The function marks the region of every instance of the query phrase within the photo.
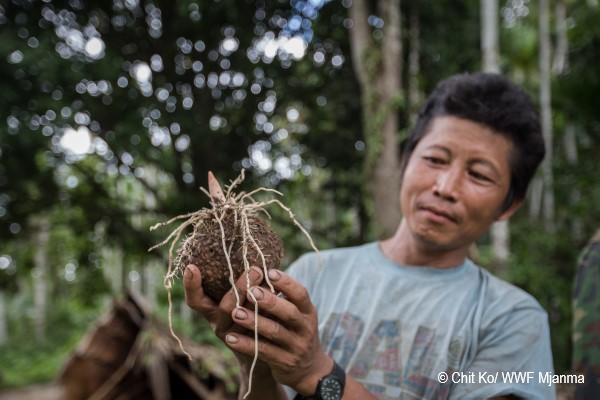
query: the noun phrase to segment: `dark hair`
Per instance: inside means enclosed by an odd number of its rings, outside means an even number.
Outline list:
[[[452,116],[473,121],[491,128],[494,132],[504,136],[514,144],[510,160],[511,175],[510,188],[501,210],[506,210],[516,199],[524,199],[530,182],[545,154],[545,146],[541,131],[539,116],[529,96],[520,88],[500,74],[485,73],[464,74],[453,76],[439,83],[422,106],[415,124],[409,136],[402,144],[402,154],[401,175],[403,176],[409,159],[420,140],[427,134],[432,121],[435,117]]]

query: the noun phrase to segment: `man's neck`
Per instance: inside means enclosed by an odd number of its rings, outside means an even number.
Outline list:
[[[431,244],[425,243],[414,236],[409,230],[404,219],[400,225],[392,237],[381,241],[380,246],[385,257],[398,264],[413,266],[423,266],[439,268],[451,268],[462,264],[467,256],[469,248],[445,249],[437,247]]]

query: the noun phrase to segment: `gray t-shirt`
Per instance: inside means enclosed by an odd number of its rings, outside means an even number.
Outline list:
[[[469,260],[457,267],[444,269],[399,265],[384,257],[377,242],[357,247],[329,250],[320,253],[321,265],[314,253],[303,255],[285,271],[305,286],[318,312],[320,337],[325,351],[344,369],[380,399],[476,399],[512,394],[528,399],[555,399],[555,388],[545,380],[553,371],[547,314],[533,297],[521,290],[495,277]]]

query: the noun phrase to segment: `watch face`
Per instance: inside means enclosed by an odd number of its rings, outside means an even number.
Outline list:
[[[342,385],[338,380],[328,377],[323,380],[320,390],[320,395],[323,400],[340,400],[342,397]]]

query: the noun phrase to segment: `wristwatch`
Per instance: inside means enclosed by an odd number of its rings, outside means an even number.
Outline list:
[[[310,397],[305,397],[297,394],[294,400],[341,400],[344,391],[345,383],[345,378],[346,378],[344,370],[334,361],[334,366],[332,372],[320,379],[318,383],[316,393]]]

